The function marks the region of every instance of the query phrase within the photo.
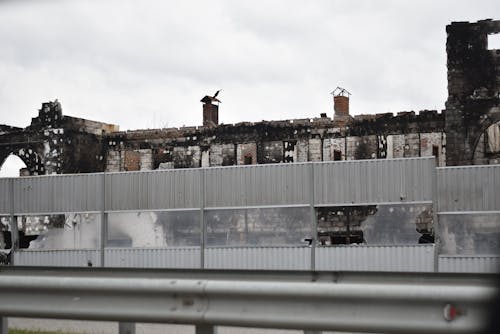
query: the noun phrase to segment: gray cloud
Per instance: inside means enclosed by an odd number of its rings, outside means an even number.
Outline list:
[[[489,17],[500,9],[496,1],[424,1],[416,2],[388,1],[353,1],[348,3],[337,1],[268,1],[257,4],[249,1],[184,1],[177,3],[154,1],[4,1],[0,2],[0,104],[1,122],[25,127],[42,102],[59,98],[65,114],[119,124],[124,129],[201,124],[200,97],[222,87],[220,119],[225,123],[271,119],[314,117],[323,111],[332,114],[331,97],[328,93],[339,84],[353,92],[351,110],[356,114],[431,108],[443,109],[446,95],[445,25],[457,20],[475,20]]]

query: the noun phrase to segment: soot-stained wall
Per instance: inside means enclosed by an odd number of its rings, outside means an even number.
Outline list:
[[[473,23],[455,22],[447,26],[448,82],[449,94],[444,111],[425,110],[417,113],[412,111],[393,114],[378,114],[350,116],[348,112],[329,118],[323,113],[321,117],[278,121],[246,122],[229,125],[212,123],[208,126],[126,131],[118,132],[118,126],[63,115],[61,105],[58,101],[43,103],[37,118],[33,118],[30,126],[23,128],[0,125],[0,164],[11,154],[18,156],[26,163],[29,175],[110,171],[123,171],[255,164],[364,159],[376,159],[435,156],[439,166],[500,163],[500,110],[499,103],[500,71],[500,50],[490,50],[487,45],[488,35],[500,31],[500,21],[485,20]],[[347,95],[344,102],[349,103]]]

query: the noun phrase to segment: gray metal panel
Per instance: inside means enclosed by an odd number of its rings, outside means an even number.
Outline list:
[[[200,191],[201,193],[200,175],[201,169],[179,169],[175,170],[118,173],[106,174],[106,210],[122,210],[192,208],[200,207]]]
[[[214,269],[250,269],[273,270],[310,270],[311,249],[307,247],[217,247],[205,249],[205,268]]]
[[[500,256],[439,256],[439,272],[454,272],[477,273],[500,273]]]
[[[434,245],[406,245],[404,246],[352,246],[318,247],[316,250],[316,270],[335,270],[358,271],[398,271],[429,272],[434,271]]]
[[[12,198],[10,192],[10,178],[0,178],[0,214],[10,214],[11,208],[11,200]]]
[[[109,248],[105,249],[105,267],[121,267],[144,268],[200,268],[200,256],[201,252],[199,247],[185,247],[175,248]]]
[[[47,266],[70,267],[85,267],[89,266],[89,261],[94,266],[100,266],[99,250],[22,250],[18,251],[14,252],[14,261],[15,265],[24,266]]]
[[[281,164],[279,165],[257,165],[247,166],[210,168],[204,169],[205,173],[204,181],[205,179],[206,207],[256,206],[261,205],[278,205],[305,204],[309,203],[309,164]]]
[[[445,167],[437,169],[438,181],[438,212],[463,211],[495,211],[500,210],[500,196],[497,195],[500,188],[500,165],[486,165],[484,166],[475,166]]]
[[[314,172],[315,204],[334,204],[367,203],[404,202],[417,201],[432,201],[432,176],[435,169],[435,158],[406,158],[402,159],[344,161],[319,163],[314,165]]]
[[[66,212],[74,212],[97,211],[102,207],[101,175],[97,174],[80,174],[78,175],[64,175],[36,177],[26,177],[13,179],[14,185],[14,209],[16,214],[35,213]]]

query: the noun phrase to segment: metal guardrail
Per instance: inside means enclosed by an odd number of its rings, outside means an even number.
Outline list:
[[[194,324],[199,332],[214,333],[214,326],[235,326],[269,328],[323,330],[382,333],[474,333],[482,331],[486,327],[491,303],[497,292],[495,285],[497,275],[394,273],[293,272],[189,271],[154,270],[101,270],[91,269],[65,270],[20,268],[2,268],[0,272],[0,312],[1,316],[56,318],[91,320],[152,322]]]

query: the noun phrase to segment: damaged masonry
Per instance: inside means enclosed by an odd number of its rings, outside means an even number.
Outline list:
[[[500,164],[500,50],[487,49],[488,35],[500,32],[500,21],[483,20],[476,22],[454,22],[447,26],[448,97],[445,110],[440,112],[433,110],[351,116],[349,106],[350,92],[339,87],[333,91],[333,111],[331,119],[326,113],[314,118],[231,124],[219,124],[219,93],[203,97],[202,126],[175,128],[122,131],[115,125],[63,115],[61,103],[57,101],[43,103],[37,117],[25,129],[0,124],[0,163],[13,153],[27,164],[21,175],[36,175],[190,168],[221,166],[371,159],[382,159],[435,156],[437,166]],[[386,216],[389,208],[369,206],[326,208],[317,209],[319,239],[324,244],[362,243],[371,242],[364,224],[375,216]],[[227,229],[238,232],[234,243],[239,244],[249,239],[248,228],[263,220],[260,212],[239,212],[226,219],[224,224],[233,226],[220,227],[221,216],[213,217],[214,235]],[[411,238],[420,242],[433,242],[432,207],[403,208],[405,219],[412,221],[413,232],[419,232]],[[287,238],[266,236],[264,232],[251,243],[288,243]],[[187,225],[164,223],[162,228],[171,229],[178,225],[177,237],[190,234]],[[111,243],[122,244],[134,243],[117,233],[109,237]],[[153,221],[187,221],[187,219],[154,217]],[[62,227],[66,218],[52,218],[51,223]],[[280,217],[281,212],[267,212],[268,217]],[[37,224],[41,226],[47,220],[41,219]],[[290,229],[284,226],[283,234]],[[9,244],[5,236],[4,246]]]

